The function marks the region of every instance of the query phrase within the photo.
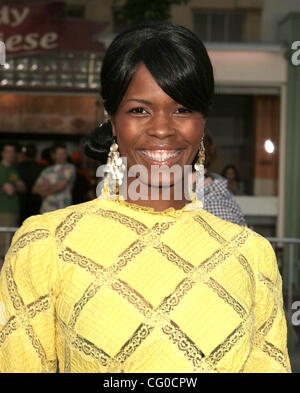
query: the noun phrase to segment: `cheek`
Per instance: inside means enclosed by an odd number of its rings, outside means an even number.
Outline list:
[[[137,124],[132,119],[128,119],[128,117],[119,115],[115,120],[114,125],[115,125],[114,130],[115,135],[118,143],[120,152],[124,155],[128,155],[128,153],[133,147],[135,142],[138,137],[139,133],[139,128]]]
[[[186,128],[185,137],[188,142],[190,147],[188,150],[188,155],[186,156],[186,160],[188,164],[192,165],[197,161],[200,144],[202,138],[204,134],[204,129],[205,123],[202,119],[198,119],[194,121],[191,121],[188,128]]]
[[[204,125],[203,121],[199,120],[195,121],[192,121],[189,125],[188,124],[184,132],[184,136],[185,138],[189,143],[191,147],[191,150],[195,151],[199,148],[201,140],[204,134]]]

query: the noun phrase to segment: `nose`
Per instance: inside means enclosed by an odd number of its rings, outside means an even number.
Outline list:
[[[175,130],[171,117],[166,114],[156,114],[156,115],[152,117],[151,122],[147,131],[148,135],[156,137],[160,139],[164,139],[173,135],[176,133],[176,128]]]

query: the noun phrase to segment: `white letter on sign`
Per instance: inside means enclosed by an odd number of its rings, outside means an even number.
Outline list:
[[[11,13],[14,17],[14,23],[12,23],[12,27],[15,27],[21,24],[25,19],[29,13],[29,8],[26,7],[21,11],[19,13],[18,9],[13,8],[11,9]]]
[[[57,47],[57,42],[58,34],[54,32],[50,32],[48,33],[47,33],[41,38],[40,43],[41,48],[46,49],[53,49]]]
[[[0,41],[0,65],[4,65],[6,62],[6,50],[4,42]]]
[[[18,51],[22,49],[21,45],[20,47],[15,46],[22,43],[22,36],[20,35],[16,35],[9,37],[6,41],[6,45],[7,51]]]
[[[4,6],[0,8],[0,25],[4,24],[8,25],[9,23],[9,10],[7,6]]]
[[[24,45],[24,50],[32,50],[37,48],[38,46],[38,41],[39,37],[38,33],[32,33],[25,36],[24,42],[28,45]]]

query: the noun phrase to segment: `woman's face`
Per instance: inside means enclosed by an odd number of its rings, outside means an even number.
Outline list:
[[[141,62],[125,94],[116,114],[111,119],[113,128],[113,132],[117,139],[121,157],[127,157],[127,164],[128,168],[138,164],[144,166],[148,172],[148,177],[141,175],[140,180],[146,184],[151,185],[150,175],[151,166],[156,166],[163,171],[162,165],[167,169],[175,165],[179,165],[181,169],[181,174],[171,174],[170,184],[163,184],[164,178],[159,180],[159,185],[171,185],[182,179],[184,165],[191,164],[198,151],[204,130],[205,120],[200,112],[190,110],[177,103],[161,89],[146,67]]]
[[[234,168],[228,168],[226,171],[225,177],[229,180],[235,180],[235,173],[233,169]]]

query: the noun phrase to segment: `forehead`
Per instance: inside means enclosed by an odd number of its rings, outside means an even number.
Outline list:
[[[135,73],[133,77],[123,98],[123,102],[129,99],[136,98],[141,98],[152,101],[152,100],[156,99],[174,102],[174,100],[165,93],[155,80],[150,72],[144,64],[140,63],[137,68]]]
[[[10,151],[15,152],[15,147],[12,145],[8,145],[4,146],[4,147],[3,151]]]
[[[66,149],[62,147],[57,147],[54,152],[54,153],[58,153],[63,154],[61,153],[66,153]]]

